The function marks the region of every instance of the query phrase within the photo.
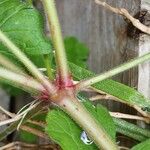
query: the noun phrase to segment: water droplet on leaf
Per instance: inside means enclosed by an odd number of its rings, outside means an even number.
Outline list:
[[[80,137],[84,144],[89,145],[90,145],[94,142],[90,139],[89,139],[87,134],[84,130],[81,134],[81,137]]]

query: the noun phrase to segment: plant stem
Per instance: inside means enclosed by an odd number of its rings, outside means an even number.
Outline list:
[[[57,67],[58,70],[57,70],[62,81],[64,82],[68,80],[69,72],[68,68],[66,55],[65,50],[64,44],[61,31],[60,25],[56,9],[55,2],[54,0],[42,0],[42,2],[44,6],[45,11],[48,17],[49,24],[51,32],[51,35],[55,50],[56,61],[57,65],[58,69]]]
[[[134,115],[126,114],[118,112],[109,112],[111,116],[117,118],[126,119],[137,120],[144,121],[144,122],[149,124],[150,123],[150,119],[145,117],[142,117]]]
[[[49,80],[53,80],[53,75],[51,69],[52,69],[51,66],[51,59],[49,54],[45,54],[44,57],[45,66],[47,70],[47,75],[49,79]]]
[[[0,63],[2,66],[7,68],[8,69],[12,70],[14,72],[21,74],[25,74],[22,69],[21,69],[17,66],[11,62],[10,63],[9,59],[4,56],[0,54]]]
[[[116,150],[118,149],[114,142],[112,141],[105,131],[102,126],[100,126],[97,122],[89,113],[84,107],[78,100],[74,98],[66,97],[64,100],[60,101],[58,105],[62,107],[66,113],[67,112],[87,133],[90,138],[94,140],[95,144],[100,148],[104,149],[105,150]]]
[[[133,124],[128,122],[121,119],[113,118],[113,120],[117,128],[117,131],[122,134],[137,140],[139,141],[143,141],[149,138],[150,138],[150,131],[146,129],[141,128]]]
[[[10,41],[8,37],[7,38],[1,30],[0,31],[0,41],[2,41],[2,42],[8,49],[8,50],[14,54],[27,68],[41,83],[46,88],[50,94],[53,94],[55,90],[54,86],[49,82],[37,68],[21,51],[17,46]]]
[[[150,59],[150,53],[148,53],[140,57],[134,59],[115,68],[111,70],[96,76],[88,79],[86,79],[80,82],[76,85],[76,89],[78,90],[82,90],[81,89],[89,86],[96,83],[111,77],[115,75],[125,71],[142,63]]]
[[[4,81],[12,85],[13,86],[20,87],[24,89],[24,90],[29,92],[32,93],[38,93],[44,91],[44,87],[39,83],[31,77],[27,76],[29,77],[27,77],[23,75],[12,72],[6,69],[0,67],[0,80]]]
[[[35,128],[30,127],[26,125],[22,125],[20,128],[20,129],[29,133],[33,133],[32,134],[45,139],[48,139],[48,137],[44,132],[43,130],[43,132]]]

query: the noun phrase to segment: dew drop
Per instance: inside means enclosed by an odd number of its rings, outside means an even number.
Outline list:
[[[87,134],[84,130],[81,134],[80,140],[81,139],[82,140],[84,144],[89,145],[90,145],[94,142],[93,141],[89,139]]]

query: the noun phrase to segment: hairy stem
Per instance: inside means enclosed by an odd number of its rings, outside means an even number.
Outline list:
[[[27,77],[23,75],[12,72],[6,69],[0,67],[0,80],[8,83],[19,88],[23,88],[24,90],[29,92],[32,93],[40,93],[38,92],[44,91],[44,87],[39,83],[31,77],[27,76]]]
[[[118,112],[109,112],[112,117],[126,119],[137,120],[144,121],[144,122],[149,124],[150,123],[150,119],[145,117],[142,117],[134,115],[126,114]]]
[[[66,97],[65,99],[61,101],[58,105],[62,107],[79,125],[85,130],[90,138],[94,140],[95,144],[100,148],[104,149],[105,150],[116,150],[118,149],[114,142],[111,139],[107,134],[103,128],[103,127],[98,124],[97,122],[89,113],[84,107],[78,100],[74,98],[70,98]]]
[[[149,138],[150,138],[150,131],[146,129],[141,128],[133,124],[128,122],[121,119],[113,118],[115,124],[117,128],[117,132],[121,133],[122,134],[137,140],[139,141],[143,141]]]
[[[82,90],[81,89],[89,86],[96,83],[111,77],[115,75],[125,71],[142,63],[150,59],[150,53],[148,53],[140,57],[134,59],[115,68],[111,70],[96,76],[88,79],[86,79],[80,82],[76,85],[76,89],[78,90]]]
[[[9,59],[4,56],[0,54],[0,65],[2,65],[2,66],[7,68],[8,69],[12,70],[14,72],[21,74],[25,74],[22,69],[17,66],[10,61],[9,60]]]
[[[49,80],[53,80],[53,75],[51,69],[52,69],[51,66],[51,59],[49,54],[45,54],[44,57],[45,66],[47,70],[45,71],[47,71],[47,75],[49,79]]]
[[[4,34],[0,29],[0,41],[2,41],[2,42],[8,49],[8,50],[14,54],[27,68],[43,85],[49,92],[50,94],[54,93],[55,89],[53,85],[49,82],[37,68],[24,54],[25,53],[22,53],[20,49],[8,39],[9,38],[4,35]]]
[[[67,62],[65,50],[64,44],[61,31],[60,25],[56,9],[55,2],[54,0],[42,0],[42,2],[44,6],[45,11],[47,15],[48,19],[51,32],[51,36],[55,50],[55,53],[58,72],[61,79],[64,83],[65,85],[65,83],[68,79],[69,73]]]

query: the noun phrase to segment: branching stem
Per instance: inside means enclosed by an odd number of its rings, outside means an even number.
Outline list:
[[[23,75],[15,73],[3,68],[0,68],[0,80],[4,81],[14,86],[22,88],[26,91],[30,92],[31,93],[38,93],[43,91],[44,89],[44,87],[39,83],[31,77],[27,77]]]
[[[96,76],[88,79],[86,79],[80,82],[76,85],[76,90],[80,90],[91,85],[106,79],[111,77],[115,75],[125,71],[142,63],[150,59],[150,53],[148,53],[140,57],[134,59],[115,68],[111,70]]]
[[[51,32],[51,36],[53,43],[55,51],[56,60],[57,66],[58,75],[60,76],[59,78],[61,79],[64,84],[66,84],[64,83],[68,80],[69,74],[69,72],[67,62],[65,50],[64,44],[61,31],[60,25],[56,9],[55,2],[54,0],[42,0],[43,6],[44,4],[45,11],[47,15]]]
[[[8,49],[8,50],[14,54],[27,68],[44,86],[48,91],[50,94],[54,93],[55,89],[53,85],[49,82],[37,68],[27,57],[27,55],[26,57],[17,46],[10,41],[8,37],[7,38],[1,30],[0,31],[0,41],[2,41],[2,42]]]

